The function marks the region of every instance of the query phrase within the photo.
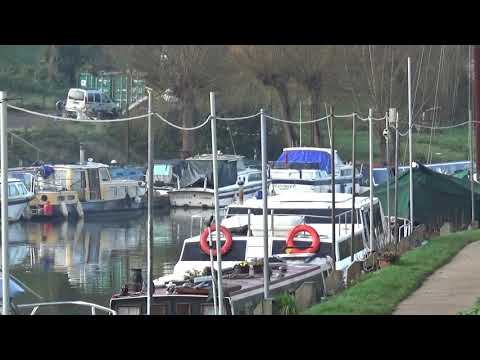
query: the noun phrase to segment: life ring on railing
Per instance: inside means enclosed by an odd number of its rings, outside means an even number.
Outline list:
[[[202,233],[200,239],[200,248],[205,254],[210,255],[210,250],[208,242],[208,237],[210,233],[216,231],[216,225],[212,224],[210,227],[210,232],[208,226]],[[222,256],[226,254],[231,248],[233,244],[232,233],[225,227],[220,225],[220,231],[224,236],[226,241],[221,248],[221,252]],[[213,256],[217,255],[217,249],[212,249]]]
[[[320,239],[318,234],[316,230],[312,227],[304,224],[300,224],[291,229],[288,234],[287,239],[287,243],[286,252],[291,254],[310,253],[316,253],[320,248]],[[296,235],[301,232],[308,232],[312,239],[312,243],[308,248],[302,249],[296,248],[294,244],[294,240]]]

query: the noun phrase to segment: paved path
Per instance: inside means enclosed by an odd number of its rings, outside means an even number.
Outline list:
[[[420,288],[415,291],[412,295],[399,304],[393,315],[453,315],[461,311],[469,309],[476,301],[480,296],[480,241],[468,245],[463,249],[453,258],[451,262],[439,269],[426,279]]]

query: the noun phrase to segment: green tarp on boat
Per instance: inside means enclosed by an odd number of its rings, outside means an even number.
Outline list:
[[[422,165],[417,163],[417,166],[413,170],[414,216],[416,223],[430,224],[439,218],[444,218],[458,219],[461,215],[468,224],[471,212],[471,202],[470,183],[468,177],[462,178],[441,174],[431,170]],[[399,175],[398,182],[398,217],[409,218],[409,170]],[[380,185],[374,189],[374,196],[379,198],[385,215],[387,215],[387,183]],[[475,192],[475,214],[476,219],[480,219],[480,185],[476,183],[474,188]],[[393,177],[391,177],[390,188],[390,215],[393,216],[394,212],[394,186],[395,182]]]

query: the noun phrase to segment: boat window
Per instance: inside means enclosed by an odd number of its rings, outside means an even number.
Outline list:
[[[237,171],[242,171],[246,169],[245,163],[244,163],[243,159],[238,159],[237,162]]]
[[[140,309],[139,307],[129,306],[119,306],[117,312],[118,315],[140,315]]]
[[[107,168],[99,168],[99,173],[101,181],[109,181],[111,180],[109,172]]]
[[[100,93],[95,93],[94,96],[95,102],[100,103],[101,101],[101,97]]]
[[[213,304],[207,303],[200,305],[200,314],[203,315],[215,315],[215,312]]]
[[[22,183],[16,183],[16,186],[18,190],[18,193],[21,195],[26,195],[27,191],[24,184]]]
[[[180,303],[176,304],[176,315],[191,315],[191,304],[187,303]]]
[[[338,251],[339,257],[338,261],[339,261],[351,256],[350,238],[348,238],[338,243]],[[364,245],[363,240],[361,232],[360,234],[355,234],[353,243],[354,249],[354,254],[364,249]]]
[[[62,189],[67,189],[67,170],[62,170],[56,169],[54,175],[54,184],[53,184],[51,180],[46,180],[46,185],[47,183],[50,185],[56,185],[56,186],[61,188]]]
[[[184,247],[182,253],[181,261],[209,261],[210,257],[201,250],[199,242],[185,242]],[[234,240],[231,249],[224,255],[222,255],[222,261],[241,261],[245,260],[246,251],[246,247],[247,243],[246,240]],[[216,243],[214,240],[214,244]]]
[[[82,101],[84,100],[84,92],[79,90],[75,90],[70,92],[68,97],[73,100]]]
[[[87,98],[89,103],[90,102],[94,102],[94,94],[92,93],[88,93]]]
[[[14,185],[16,184],[9,184],[8,189],[8,196],[11,197],[15,197],[20,195],[16,186]]]
[[[81,170],[74,170],[72,173],[72,184],[71,189],[74,191],[80,191],[83,187],[83,190],[86,186],[81,182],[85,183],[85,177],[82,178],[81,174]]]
[[[252,173],[254,174],[249,174],[248,177],[248,182],[256,181],[260,181],[262,180],[262,176],[261,173]]]
[[[152,315],[168,315],[168,303],[161,303],[159,304],[152,304]]]

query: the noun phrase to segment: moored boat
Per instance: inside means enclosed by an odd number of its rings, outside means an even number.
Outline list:
[[[24,184],[21,180],[13,178],[8,178],[8,221],[14,222],[20,220],[29,202],[34,196],[33,192],[28,191]],[[0,202],[4,200],[0,198]]]
[[[270,172],[272,187],[274,193],[279,193],[293,190],[319,192],[327,192],[331,191],[331,149],[326,148],[306,147],[292,147],[284,149],[278,160],[272,163]],[[352,177],[353,167],[344,163],[335,149],[335,174],[336,192],[352,193]],[[356,171],[355,184],[355,192],[360,193],[360,183],[362,176],[361,171]]]
[[[177,188],[168,192],[171,206],[178,207],[201,207],[214,208],[213,175],[213,163],[211,154],[204,154],[186,159],[180,174]],[[237,197],[242,196],[246,198],[253,196],[259,190],[261,190],[261,170],[245,167],[243,160],[244,156],[234,155],[226,155],[219,153],[217,158],[218,170],[218,194],[220,207],[224,207],[233,202]]]

